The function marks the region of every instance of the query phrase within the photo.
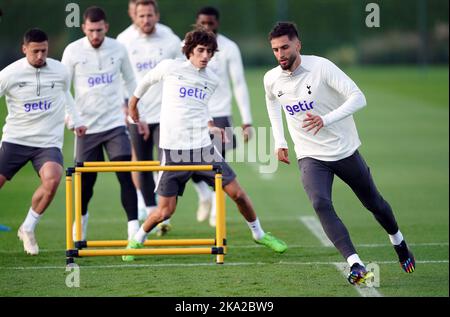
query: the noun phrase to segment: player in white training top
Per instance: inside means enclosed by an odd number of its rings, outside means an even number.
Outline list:
[[[8,114],[0,143],[0,188],[30,161],[41,179],[41,184],[33,195],[30,208],[27,217],[18,230],[18,237],[23,241],[24,249],[28,254],[35,255],[39,254],[39,247],[34,234],[35,228],[41,217],[53,199],[61,179],[63,168],[63,158],[61,150],[64,136],[64,123],[65,113],[71,114],[74,119],[72,128],[78,136],[83,136],[86,131],[85,127],[74,113],[74,102],[70,93],[70,77],[65,67],[58,61],[47,57],[48,53],[48,37],[44,31],[37,29],[32,29],[25,33],[22,49],[25,57],[9,65],[0,72],[0,98],[5,94]]]
[[[168,59],[182,58],[181,47],[181,41],[175,34],[161,30],[161,26],[157,24],[159,20],[160,15],[158,7],[154,0],[138,0],[135,5],[135,18],[136,32],[129,32],[127,36],[123,37],[119,40],[126,48],[137,82],[139,82],[146,74],[163,60]],[[161,102],[162,85],[158,84],[150,88],[141,99],[138,106],[141,120],[139,125],[133,124],[129,125],[129,129],[134,150],[139,161],[153,161],[154,157],[153,152],[155,148],[159,155],[159,126]],[[139,173],[139,179],[140,189],[143,195],[145,201],[146,211],[142,220],[146,219],[148,215],[156,209],[155,183],[152,172]],[[171,228],[168,221],[158,227],[157,235],[163,235]]]
[[[131,41],[140,33],[139,28],[135,22],[136,12],[136,4],[138,0],[129,0],[128,7],[128,14],[132,22],[132,24],[123,31],[117,36],[117,40],[121,43],[125,45],[125,43]],[[139,172],[133,172],[132,175],[134,183],[136,188],[138,199],[138,211],[139,219],[142,220],[146,218],[147,212],[146,203],[143,196],[141,191],[141,187],[139,183]],[[156,23],[156,26],[161,33],[174,34],[172,30],[168,27],[160,23]],[[129,96],[125,90],[124,94],[125,100],[124,107],[124,111],[127,113],[128,100]],[[132,158],[134,162],[136,159],[136,154],[132,143]],[[147,132],[142,126],[142,134],[146,136]],[[154,1],[156,4],[158,2]]]
[[[103,152],[105,149],[110,161],[131,161],[131,146],[125,124],[123,109],[122,83],[124,82],[127,90],[131,94],[136,85],[132,68],[125,48],[115,40],[106,36],[109,27],[106,21],[106,13],[99,7],[90,7],[85,11],[84,16],[83,30],[86,36],[68,45],[64,52],[62,61],[69,69],[73,82],[75,94],[76,110],[85,121],[89,128],[88,133],[83,137],[78,137],[76,141],[76,158],[77,162],[98,161],[105,161]],[[120,184],[122,205],[126,212],[128,220],[128,236],[131,237],[139,227],[137,216],[137,197],[130,173],[116,173]],[[83,228],[82,239],[86,241],[86,234],[88,218],[88,205],[93,195],[93,188],[97,177],[97,173],[84,173],[82,177],[82,222]]]
[[[207,68],[208,63],[218,48],[214,33],[201,29],[190,32],[185,36],[183,51],[188,60],[166,60],[162,62],[149,72],[139,84],[130,100],[129,107],[130,115],[135,122],[139,122],[139,113],[137,107],[137,103],[150,87],[162,81],[163,87],[160,128],[160,146],[163,151],[162,165],[202,165],[214,163],[221,165],[223,172],[223,182],[224,190],[236,204],[251,229],[254,240],[280,253],[284,252],[287,248],[286,244],[269,233],[265,233],[262,229],[250,199],[240,186],[233,171],[225,161],[221,155],[212,145],[210,133],[217,133],[225,138],[224,130],[214,126],[208,107],[211,97],[220,81],[214,73]],[[189,180],[194,175],[207,182],[210,186],[214,186],[215,172],[160,172],[157,186],[158,200],[158,208],[147,219],[132,240],[128,243],[128,248],[141,248],[149,232],[159,223],[171,217],[175,211],[178,196],[182,196],[186,184]],[[124,256],[122,260],[129,261],[134,260],[134,256]]]
[[[218,32],[220,24],[220,13],[216,8],[207,6],[200,9],[197,13],[196,24],[201,26],[210,31],[215,33],[217,37],[218,51],[211,60],[208,66],[219,78],[221,81],[210,101],[209,107],[210,113],[213,118],[215,126],[226,129],[228,139],[232,141],[228,143],[219,142],[214,144],[224,158],[227,149],[236,148],[236,139],[232,132],[233,123],[232,118],[232,99],[233,93],[241,115],[243,136],[244,142],[247,142],[251,135],[252,120],[249,93],[244,73],[242,58],[239,48],[236,43]],[[215,195],[209,188],[205,182],[201,182],[194,178],[194,185],[199,197],[199,204],[197,212],[197,220],[201,222],[207,219],[209,213],[209,224],[215,228]]]
[[[327,59],[315,56],[300,55],[301,45],[295,23],[281,22],[274,27],[269,36],[272,50],[280,65],[267,73],[264,78],[267,108],[273,130],[278,158],[282,162],[289,164],[288,149],[284,135],[281,111],[285,113],[290,134],[293,141],[304,188],[328,237],[351,267],[348,281],[352,284],[365,283],[373,274],[367,271],[357,253],[346,228],[335,212],[332,202],[332,186],[334,174],[349,185],[363,205],[371,212],[382,227],[387,232],[397,254],[402,268],[405,272],[412,273],[415,268],[415,261],[402,236],[391,208],[378,191],[372,178],[370,170],[358,150],[361,144],[352,115],[367,104],[362,92],[352,80],[335,65]]]

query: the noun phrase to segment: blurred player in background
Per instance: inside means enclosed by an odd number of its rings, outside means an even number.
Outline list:
[[[252,120],[249,93],[244,73],[242,58],[239,48],[236,43],[218,32],[220,24],[220,13],[215,7],[203,7],[198,11],[196,19],[196,24],[217,35],[218,52],[215,53],[208,66],[220,79],[220,83],[217,88],[209,103],[209,110],[214,122],[215,126],[225,129],[227,133],[227,138],[233,141],[227,144],[218,141],[214,144],[225,159],[226,149],[234,149],[236,146],[236,139],[232,132],[233,123],[232,118],[232,99],[234,94],[240,113],[242,121],[242,130],[244,142],[247,142],[251,136],[252,126]],[[193,177],[194,185],[199,197],[199,204],[197,212],[197,220],[200,222],[205,221],[209,217],[209,224],[215,228],[215,195],[204,181],[200,181],[195,177]]]
[[[158,5],[154,0],[137,0],[134,5],[135,11],[134,23],[136,27],[118,40],[126,47],[137,83],[152,69],[165,59],[182,58],[181,41],[172,31],[168,32],[167,27],[163,28],[158,23],[160,16]],[[141,99],[138,106],[140,115],[140,122],[136,124],[130,124],[129,129],[136,156],[139,161],[154,161],[153,152],[154,148],[159,152],[159,125],[161,106],[162,84],[159,83],[151,87]],[[146,208],[146,212],[140,220],[145,220],[156,208],[155,183],[152,172],[140,172],[139,177],[139,182]],[[158,226],[157,235],[163,235],[170,230],[170,224],[168,220]]]
[[[106,36],[109,26],[106,19],[106,13],[99,7],[89,7],[84,14],[83,32],[86,36],[68,45],[63,54],[62,62],[69,70],[74,86],[76,106],[76,110],[89,128],[87,135],[76,138],[76,158],[77,162],[96,161],[105,161],[103,151],[104,149],[111,161],[131,161],[131,146],[125,123],[123,109],[122,80],[131,95],[136,85],[132,68],[129,61],[126,49],[117,41]],[[126,212],[128,220],[128,238],[132,237],[139,227],[139,222],[137,218],[137,195],[129,172],[120,172],[116,174],[120,184],[122,205]],[[82,240],[86,240],[86,236],[88,220],[88,205],[93,195],[93,190],[97,177],[97,173],[84,173],[82,177]]]

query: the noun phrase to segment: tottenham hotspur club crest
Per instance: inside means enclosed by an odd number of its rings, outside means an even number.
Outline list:
[[[311,86],[309,85],[306,86],[308,90],[308,94],[312,94],[311,90]]]

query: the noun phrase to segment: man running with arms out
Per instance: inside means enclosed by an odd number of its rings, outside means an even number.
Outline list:
[[[105,149],[110,161],[131,161],[131,147],[125,124],[125,118],[123,112],[123,99],[121,87],[123,81],[130,95],[136,86],[132,69],[125,48],[115,40],[105,36],[109,28],[105,13],[100,7],[89,7],[84,14],[83,32],[87,36],[68,45],[63,54],[62,63],[66,65],[73,80],[75,93],[76,109],[89,128],[88,133],[83,137],[77,137],[76,158],[77,162],[96,161],[104,161],[103,149]],[[128,221],[128,236],[130,239],[139,228],[139,222],[137,218],[137,198],[136,191],[131,178],[131,173],[120,172],[116,174],[120,184],[122,205],[127,215]],[[82,177],[82,240],[86,241],[86,236],[88,220],[88,205],[93,195],[93,189],[98,173],[84,173]]]
[[[167,60],[162,62],[145,76],[138,86],[129,104],[130,115],[136,123],[139,119],[139,114],[136,107],[139,100],[151,86],[163,80],[163,90],[160,127],[161,129],[160,146],[163,151],[162,165],[202,165],[216,163],[222,164],[224,190],[236,204],[250,227],[254,240],[282,254],[287,248],[284,242],[263,231],[249,198],[245,192],[240,186],[233,171],[211,144],[210,132],[223,134],[224,130],[214,126],[208,111],[208,103],[219,82],[218,78],[206,67],[217,49],[217,42],[214,34],[203,30],[194,30],[186,35],[184,42],[183,52],[189,60]],[[128,248],[141,248],[149,232],[159,223],[171,217],[175,211],[177,202],[177,197],[182,195],[186,184],[193,175],[197,175],[213,187],[215,172],[162,172],[159,176],[157,187],[157,192],[159,196],[158,209],[148,217],[135,236],[128,244]],[[134,256],[123,256],[124,261],[134,261]]]
[[[35,228],[41,217],[53,199],[61,179],[63,168],[63,158],[61,150],[64,136],[64,120],[66,111],[73,116],[75,130],[78,136],[83,136],[86,130],[74,112],[74,102],[70,93],[70,77],[65,67],[58,61],[47,57],[48,51],[48,38],[45,32],[38,29],[31,29],[25,34],[22,49],[26,57],[19,60],[8,66],[0,72],[0,97],[5,95],[8,112],[0,145],[0,188],[30,161],[41,179],[41,184],[33,195],[30,209],[25,220],[18,230],[18,236],[23,242],[24,249],[28,254],[36,255],[40,252],[35,236]]]
[[[274,135],[278,159],[283,162],[289,164],[287,143],[284,136],[281,108],[284,110],[291,137],[294,143],[304,188],[320,220],[326,234],[351,267],[348,281],[352,284],[361,284],[373,273],[367,272],[352,243],[348,231],[334,210],[331,197],[334,174],[348,184],[366,208],[373,213],[376,219],[388,234],[400,261],[403,270],[411,274],[415,268],[415,261],[404,240],[390,206],[379,193],[371,176],[370,171],[358,150],[360,142],[352,114],[366,105],[366,100],[363,94],[353,81],[331,62],[323,57],[300,55],[301,45],[295,23],[279,22],[269,35],[272,50],[280,65],[265,74],[264,81],[267,107]]]

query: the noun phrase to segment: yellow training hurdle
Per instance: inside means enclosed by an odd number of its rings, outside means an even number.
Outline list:
[[[212,254],[216,255],[216,264],[223,264],[226,251],[225,197],[222,185],[222,171],[220,165],[161,166],[159,161],[141,161],[139,162],[91,162],[77,163],[76,167],[68,168],[66,172],[66,261],[68,265],[74,262],[74,258],[83,257],[106,256],[139,255],[179,255]],[[82,216],[81,197],[81,173],[124,172],[149,172],[151,171],[215,171],[216,205],[216,233],[214,239],[161,239],[145,241],[144,246],[153,247],[186,247],[184,248],[162,248],[124,249],[128,245],[128,240],[82,241],[82,229],[81,220]],[[73,241],[72,228],[74,210],[75,208],[75,229],[76,241]],[[94,249],[84,250],[88,248],[99,248],[102,247],[115,247],[120,249]],[[201,248],[197,246],[210,246]]]

